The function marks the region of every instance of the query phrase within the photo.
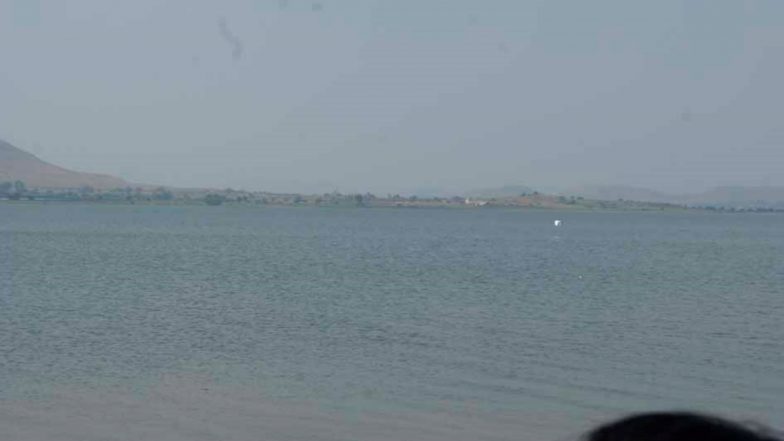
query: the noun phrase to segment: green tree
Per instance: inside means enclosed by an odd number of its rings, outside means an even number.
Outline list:
[[[153,195],[154,199],[167,201],[171,200],[175,197],[174,196],[172,192],[163,187],[157,187],[153,193]]]
[[[224,196],[217,194],[209,194],[205,196],[204,200],[206,204],[212,206],[216,206],[220,205],[224,202],[225,198]]]

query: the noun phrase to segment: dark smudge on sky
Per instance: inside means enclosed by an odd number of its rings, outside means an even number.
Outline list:
[[[218,22],[220,34],[226,42],[228,42],[232,47],[232,58],[236,61],[240,60],[242,56],[243,50],[243,45],[239,38],[229,29],[227,22],[225,18],[221,17]]]

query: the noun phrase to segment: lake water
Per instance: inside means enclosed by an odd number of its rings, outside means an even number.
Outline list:
[[[492,209],[365,209],[139,206],[0,203],[0,433],[2,439],[401,439],[572,439],[591,424],[635,410],[688,408],[784,426],[784,216],[777,214],[716,214],[693,212],[557,212]]]

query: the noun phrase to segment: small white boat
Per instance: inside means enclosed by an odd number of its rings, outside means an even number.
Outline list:
[[[554,221],[554,226],[559,227],[557,226],[561,226],[562,222],[561,220],[557,219],[555,220]]]

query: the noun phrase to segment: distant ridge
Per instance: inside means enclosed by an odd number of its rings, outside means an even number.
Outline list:
[[[108,175],[78,172],[70,170],[47,163],[34,155],[18,148],[0,138],[0,182],[12,181],[22,181],[29,188],[59,189],[89,187],[97,189],[110,189],[126,187],[128,183],[120,178]]]
[[[478,189],[467,192],[466,196],[478,198],[501,198],[518,197],[524,194],[530,194],[534,192],[533,188],[523,185],[506,185],[501,187]]]
[[[622,199],[648,202],[669,203],[681,202],[680,197],[676,195],[662,193],[645,188],[639,187],[616,185],[592,185],[581,188],[571,189],[565,193],[578,194],[582,196],[603,200],[613,200]]]
[[[740,208],[753,207],[784,208],[784,187],[768,186],[734,186],[716,187],[705,192],[689,194],[667,194],[643,188],[623,186],[591,186],[580,189],[571,190],[570,194],[577,194],[587,197],[605,200],[614,200],[621,199],[648,202],[669,203],[696,206],[720,206]]]

